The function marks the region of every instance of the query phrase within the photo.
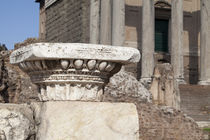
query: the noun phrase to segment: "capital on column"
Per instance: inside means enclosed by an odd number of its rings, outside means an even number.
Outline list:
[[[133,48],[99,45],[88,44],[66,43],[36,43],[16,50],[11,54],[10,59],[10,63],[19,65],[19,67],[29,75],[33,83],[37,84],[40,89],[40,98],[42,101],[57,100],[77,100],[96,101],[100,101],[103,93],[103,89],[106,83],[108,83],[110,77],[119,71],[122,65],[138,62],[140,58],[140,54],[138,50]]]

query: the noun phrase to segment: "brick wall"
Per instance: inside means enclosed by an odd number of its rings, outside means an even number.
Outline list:
[[[54,3],[46,9],[46,41],[49,42],[80,42],[85,43],[89,42],[89,18],[90,0],[59,0]]]

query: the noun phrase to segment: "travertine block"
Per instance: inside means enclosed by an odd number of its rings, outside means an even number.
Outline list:
[[[38,128],[37,139],[40,140],[88,140],[86,139],[94,140],[139,140],[139,132],[138,134],[139,129],[138,116],[135,104],[125,103],[105,103],[99,102],[101,103],[93,102],[70,102],[64,101],[60,102],[56,102],[46,102],[42,105],[40,114],[40,118],[37,118],[37,121],[40,122],[40,126]]]

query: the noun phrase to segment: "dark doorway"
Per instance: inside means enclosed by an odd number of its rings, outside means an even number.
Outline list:
[[[161,19],[155,19],[155,51],[158,52],[164,52],[168,53],[168,30],[169,20]]]

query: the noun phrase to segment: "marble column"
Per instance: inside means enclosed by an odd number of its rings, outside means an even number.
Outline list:
[[[124,45],[125,35],[125,0],[113,0],[113,5],[112,22],[112,45],[118,46],[122,46]]]
[[[41,41],[45,40],[46,32],[46,27],[45,29],[46,25],[45,26],[46,22],[46,18],[45,7],[45,2],[44,1],[40,1],[40,6],[39,21],[39,39],[43,40]]]
[[[171,19],[171,63],[173,67],[174,72],[174,76],[179,82],[184,83],[184,76],[183,59],[183,0],[172,0],[172,4]]]
[[[154,18],[155,20],[154,13],[154,0],[143,0],[142,18],[142,53],[141,70],[141,81],[144,82],[150,82],[153,74],[154,68]]]
[[[111,14],[112,12],[112,0],[101,0],[101,12],[100,27],[100,44],[109,45],[111,45],[111,36],[112,38],[111,32],[112,18],[111,20],[112,16]]]
[[[100,14],[100,0],[91,0],[90,3],[90,43],[94,44],[98,44],[99,42],[99,28],[100,28],[99,24]]]
[[[210,1],[208,0],[201,0],[201,38],[200,55],[200,75],[199,84],[204,85],[209,85],[210,83],[210,14],[209,16],[210,10]]]

